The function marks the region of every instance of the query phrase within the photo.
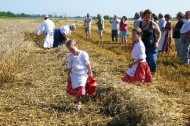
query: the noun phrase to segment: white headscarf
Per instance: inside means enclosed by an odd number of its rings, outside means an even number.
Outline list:
[[[70,29],[76,29],[76,24],[71,24],[69,25]]]

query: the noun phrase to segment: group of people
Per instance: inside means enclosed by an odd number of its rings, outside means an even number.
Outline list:
[[[177,56],[181,58],[181,63],[184,64],[190,64],[189,58],[190,59],[189,55],[190,49],[189,37],[188,37],[190,33],[190,11],[186,11],[185,14],[181,12],[179,12],[176,14],[177,24],[176,22],[175,26],[172,26],[171,20],[171,16],[168,14],[167,13],[164,17],[162,14],[159,14],[158,19],[159,19],[157,22],[160,28],[162,35],[161,34],[161,39],[159,45],[158,51],[163,53],[167,53],[170,52],[171,44],[171,38],[174,38],[176,50]]]
[[[132,32],[132,44],[131,53],[133,58],[133,62],[128,65],[128,68],[125,73],[121,78],[122,81],[135,84],[140,83],[147,83],[151,82],[157,70],[157,64],[158,52],[161,51],[169,52],[169,48],[172,35],[175,40],[177,53],[181,58],[183,64],[189,64],[188,60],[188,52],[190,48],[190,11],[186,11],[185,16],[185,22],[183,19],[183,13],[179,12],[177,15],[177,22],[174,28],[172,28],[170,19],[172,18],[169,14],[165,14],[164,19],[162,14],[159,14],[159,19],[157,23],[154,16],[151,10],[147,9],[141,14],[135,14],[136,18]],[[88,53],[82,50],[78,49],[77,43],[75,39],[68,40],[67,38],[63,40],[67,40],[66,46],[70,53],[67,58],[68,83],[67,92],[68,93],[76,97],[77,101],[77,109],[80,109],[81,105],[81,97],[87,95],[87,91],[86,86],[88,78],[93,76],[92,72]],[[118,35],[116,27],[117,24],[120,23],[121,29],[120,35],[123,37],[123,42],[126,42],[125,38],[127,33],[127,19],[124,15],[121,20],[121,22],[118,18],[115,14],[113,19],[108,20],[112,25],[112,41],[117,40],[117,35]],[[54,41],[55,43],[64,39],[57,35],[58,34],[62,34],[63,37],[62,31],[67,31],[65,34],[70,34],[70,32],[65,29],[75,29],[77,28],[71,25],[69,26],[65,26],[55,30]],[[85,30],[87,39],[89,39],[90,35],[92,17],[91,19],[88,13],[84,20],[85,24]],[[98,31],[101,39],[104,25],[102,25],[103,19],[99,13],[97,21],[98,27]],[[46,26],[42,26],[41,30],[45,30],[47,43],[43,46],[47,46],[49,41],[53,34],[53,28],[48,31],[46,28],[42,28]],[[50,24],[55,27],[52,22],[46,19],[44,25],[49,23],[46,22],[51,22]],[[59,41],[55,40],[59,37]],[[50,43],[50,48],[52,45]],[[173,30],[173,32],[170,31]]]
[[[117,15],[113,15],[115,16],[112,18],[110,18],[109,23],[111,23],[111,27],[112,31],[111,29],[112,37],[112,42],[116,41],[117,43],[118,41],[118,34],[120,33],[118,33],[120,29],[120,32],[121,44],[125,44],[126,46],[127,42],[127,36],[128,24],[127,17],[125,16],[122,17],[121,20],[119,19]]]
[[[129,68],[121,79],[125,82],[132,83],[140,83],[151,82],[152,80],[152,75],[156,70],[156,61],[155,57],[157,56],[155,53],[158,46],[158,42],[159,41],[161,32],[160,34],[158,25],[150,20],[151,18],[151,14],[152,14],[150,10],[147,10],[144,12],[143,21],[138,22],[140,26],[133,29],[132,32],[132,39],[133,47],[131,52],[134,60],[130,65],[129,63]],[[78,102],[77,107],[78,111],[81,107],[81,97],[87,95],[86,85],[88,77],[93,76],[93,74],[90,65],[89,57],[88,53],[79,49],[78,49],[76,40],[72,38],[72,40],[67,41],[66,46],[70,52],[68,56],[67,68],[68,72],[68,80],[67,93],[71,95],[75,96]],[[154,30],[159,34],[158,37],[159,38],[151,38],[153,33],[153,28],[158,30]],[[146,61],[147,57],[150,58],[147,60],[151,62],[147,63]],[[117,23],[116,19],[114,23]],[[157,41],[153,41],[156,40],[159,40]]]
[[[86,38],[88,41],[91,37],[91,30],[92,22],[92,18],[88,12],[86,16],[84,19],[84,24],[85,30]],[[98,27],[98,34],[100,39],[102,39],[102,37],[104,29],[104,19],[102,14],[98,14],[95,21],[96,21],[96,23]]]
[[[111,25],[111,29],[112,39],[113,43],[115,40],[117,43],[119,36],[121,39],[121,44],[125,44],[126,46],[127,42],[127,36],[128,24],[127,17],[125,16],[122,17],[121,20],[119,19],[117,15],[113,15],[115,16],[112,18],[110,18],[109,22]],[[86,14],[88,15],[84,18],[84,22],[86,37],[86,39],[89,40],[91,36],[91,32],[92,18],[91,18],[89,13]],[[98,14],[96,20],[95,20],[98,27],[98,34],[100,39],[102,40],[103,36],[104,26],[104,18],[102,14]],[[120,37],[119,34],[119,30],[120,32]]]
[[[178,22],[176,23],[175,27],[172,27],[171,18],[172,17],[168,14],[167,13],[164,17],[161,13],[158,17],[160,19],[155,21],[155,19],[158,19],[152,16],[156,16],[151,12],[152,11],[148,9],[144,11],[142,15],[136,13],[135,15],[136,19],[134,23],[134,28],[132,32],[132,44],[133,42],[132,55],[134,62],[130,64],[129,63],[129,68],[125,73],[125,74],[122,78],[123,81],[128,82],[142,82],[140,83],[147,82],[151,82],[153,77],[154,77],[157,69],[157,64],[158,52],[168,53],[170,50],[171,40],[172,36],[175,40],[176,49],[177,53],[178,56],[181,57],[181,63],[186,65],[190,64],[190,11],[186,11],[184,16],[183,12],[178,12],[177,17]],[[147,67],[144,62],[147,62],[149,67],[147,69]],[[185,18],[185,20],[182,19]]]
[[[134,24],[134,28],[132,32],[132,51],[131,51],[133,59],[134,59],[133,63],[129,64],[128,68],[130,69],[126,70],[125,74],[122,78],[123,81],[128,82],[136,83],[137,82],[139,83],[150,82],[152,81],[152,77],[155,77],[155,75],[157,68],[158,47],[161,36],[161,33],[158,25],[153,21],[152,20],[152,14],[151,10],[148,9],[143,12],[142,17],[138,17],[135,21]],[[137,14],[134,15],[137,16]]]
[[[61,27],[57,28],[55,28],[55,25],[53,21],[48,18],[48,15],[46,15],[45,14],[44,19],[43,23],[40,26],[37,31],[37,35],[41,35],[44,31],[46,35],[46,36],[44,40],[43,47],[46,49],[58,47],[61,44],[67,43],[65,42],[68,41],[68,37],[72,34],[70,33],[76,29],[76,25],[75,24],[65,25]]]
[[[186,65],[190,64],[190,11],[186,11],[185,14],[185,21],[182,20],[183,16],[183,14],[179,13],[178,12],[177,19],[178,21],[173,30],[174,30],[173,34],[173,38],[175,39],[177,53],[181,59],[181,63]]]

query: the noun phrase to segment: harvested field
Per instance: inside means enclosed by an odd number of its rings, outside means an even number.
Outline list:
[[[82,99],[83,106],[79,112],[74,109],[75,101],[74,97],[67,95],[65,91],[67,83],[66,80],[67,75],[65,71],[66,63],[66,57],[69,52],[64,45],[57,48],[45,50],[41,47],[44,35],[40,36],[36,36],[36,31],[41,22],[34,20],[27,20],[1,19],[0,22],[0,53],[1,57],[0,64],[0,125],[5,126],[74,126],[79,125],[94,126],[98,125],[113,126],[118,125],[125,126],[190,126],[190,66],[186,66],[180,65],[179,60],[176,55],[173,40],[172,43],[172,51],[168,54],[160,54],[158,72],[156,76],[157,80],[147,85],[128,85],[122,82],[120,78],[129,64],[132,60],[129,50],[131,41],[131,36],[132,20],[130,23],[129,31],[128,46],[126,47],[117,43],[110,42],[111,38],[110,24],[106,20],[105,29],[103,36],[103,41],[100,41],[97,34],[97,27],[94,22],[92,29],[92,39],[86,42],[82,21],[77,21],[77,30],[72,33],[71,38],[75,38],[78,42],[79,48],[89,53],[93,74],[97,77],[98,87],[97,94],[92,97],[86,97]],[[71,20],[65,21],[55,21],[57,27],[66,24],[75,22]]]

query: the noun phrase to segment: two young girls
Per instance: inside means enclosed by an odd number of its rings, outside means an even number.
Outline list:
[[[68,62],[67,66],[68,74],[68,83],[67,92],[71,95],[75,96],[78,103],[77,109],[79,110],[81,106],[80,107],[81,102],[80,101],[82,96],[83,96],[87,95],[86,84],[89,76],[93,76],[90,64],[88,53],[84,51],[78,49],[76,41],[74,39],[70,40],[66,43],[66,46],[70,52],[68,56]],[[141,40],[142,32],[140,28],[136,28],[132,30],[132,39],[133,47],[132,52],[133,62],[128,66],[129,68],[126,72],[124,76],[122,78],[123,81],[129,83],[138,83],[151,82],[151,74],[150,70],[146,61],[145,47],[142,41]]]

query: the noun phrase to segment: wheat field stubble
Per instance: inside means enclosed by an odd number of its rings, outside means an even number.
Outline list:
[[[65,91],[67,83],[66,81],[67,75],[65,71],[66,63],[66,57],[69,52],[64,45],[57,48],[46,50],[42,49],[41,47],[44,36],[36,37],[36,31],[42,21],[22,19],[1,19],[0,22],[1,27],[0,32],[0,53],[1,57],[0,64],[0,125],[5,126],[35,126],[88,125],[126,125],[133,126],[137,125],[158,126],[183,126],[190,125],[190,66],[181,66],[175,52],[174,43],[172,39],[172,51],[168,54],[160,54],[158,62],[159,63],[158,70],[155,81],[150,84],[137,86],[133,85],[127,85],[120,80],[120,78],[129,64],[132,60],[129,50],[131,43],[131,37],[132,21],[130,21],[129,30],[128,46],[126,47],[117,43],[110,42],[111,38],[110,24],[105,20],[105,30],[102,41],[99,40],[97,33],[97,27],[95,23],[92,24],[92,37],[90,41],[86,41],[83,26],[83,21],[77,21],[77,29],[72,33],[71,38],[75,38],[78,42],[79,48],[89,53],[93,74],[97,77],[98,87],[97,94],[92,97],[86,97],[82,99],[83,105],[80,111],[74,110],[75,100],[72,96],[67,95]],[[74,22],[73,20],[63,20],[61,21],[55,21],[57,27]]]

